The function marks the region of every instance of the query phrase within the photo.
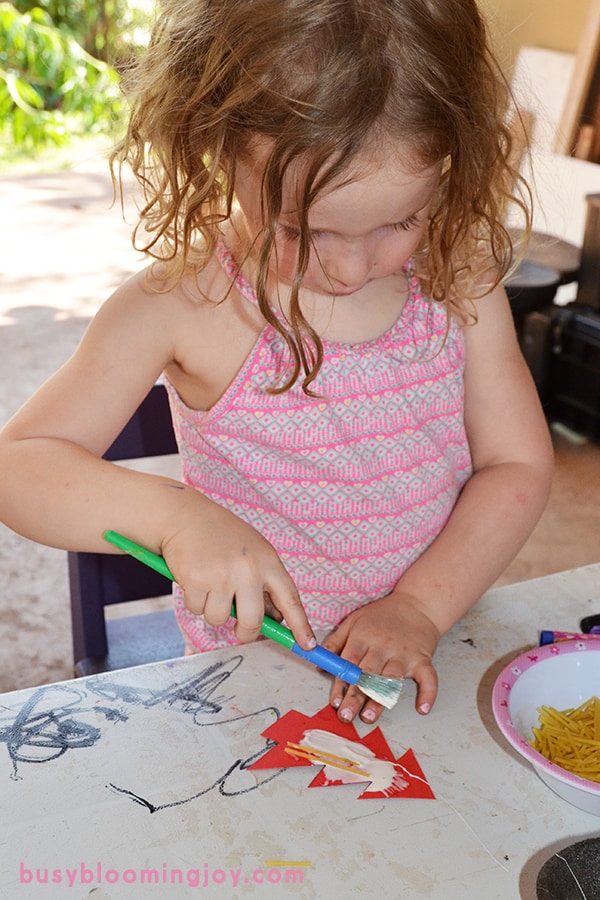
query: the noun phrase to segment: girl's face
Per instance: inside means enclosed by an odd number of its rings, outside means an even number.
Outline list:
[[[302,282],[302,289],[317,294],[340,297],[355,294],[371,282],[399,273],[421,242],[440,175],[440,167],[436,166],[415,172],[409,170],[397,151],[379,163],[356,164],[356,177],[349,177],[347,182],[327,189],[311,206],[308,217],[312,247],[308,267]],[[271,259],[271,272],[280,283],[290,285],[295,274],[298,250],[299,230],[296,199],[291,176],[284,185],[282,207],[275,244],[276,250]],[[260,235],[263,228],[260,205],[260,190],[262,170],[269,148],[264,144],[258,147],[252,162],[241,163],[238,167],[235,193],[251,240]]]

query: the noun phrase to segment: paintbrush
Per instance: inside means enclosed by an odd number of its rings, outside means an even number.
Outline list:
[[[266,615],[262,622],[261,632],[264,636],[280,644],[346,683],[355,685],[367,696],[389,709],[397,703],[402,689],[402,681],[363,672],[359,667],[318,645],[312,650],[308,651],[299,646],[290,630]],[[103,533],[106,540],[121,550],[173,581],[175,581],[163,557],[154,553],[112,530]],[[232,615],[236,618],[235,603],[232,607]]]

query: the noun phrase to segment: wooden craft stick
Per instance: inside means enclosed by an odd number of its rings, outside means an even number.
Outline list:
[[[322,757],[328,757],[350,766],[359,766],[362,764],[351,759],[336,755],[330,752],[322,750],[317,750],[307,745],[295,743],[288,740],[287,745],[288,747],[297,749],[303,752],[307,752],[317,754]]]
[[[350,761],[352,765],[345,765],[338,761],[339,758],[334,759],[326,758],[317,752],[305,747],[297,748],[299,747],[286,746],[283,751],[297,758],[303,758],[318,763],[355,774],[365,778],[371,778],[370,774],[360,768],[360,764]],[[328,756],[333,756],[329,753]]]

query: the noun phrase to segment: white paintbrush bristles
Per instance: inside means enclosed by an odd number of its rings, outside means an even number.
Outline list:
[[[402,691],[403,684],[402,680],[398,680],[375,675],[363,672],[355,685],[367,696],[388,709],[393,708],[397,702]]]

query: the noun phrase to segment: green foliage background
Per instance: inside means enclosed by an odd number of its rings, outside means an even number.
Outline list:
[[[123,102],[119,87],[119,72],[140,50],[146,42],[152,19],[153,3],[140,0],[18,0],[14,2],[0,2],[0,141],[26,152],[33,152],[51,145],[62,146],[82,135],[113,135],[120,122]]]

